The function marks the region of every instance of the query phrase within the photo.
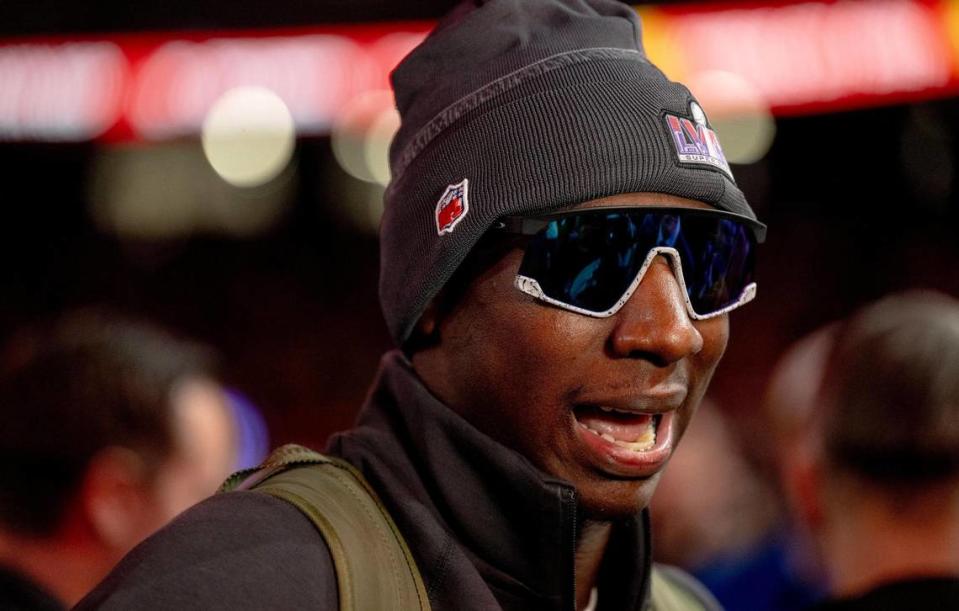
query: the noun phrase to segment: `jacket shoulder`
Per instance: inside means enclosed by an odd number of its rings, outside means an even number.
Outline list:
[[[130,552],[101,584],[94,589],[75,609],[106,609],[207,610],[284,608],[337,609],[336,575],[328,547],[311,522],[295,507],[284,501],[257,492],[233,492],[214,496],[188,510]]]

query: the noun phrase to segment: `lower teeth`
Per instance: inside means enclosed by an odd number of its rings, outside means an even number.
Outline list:
[[[631,441],[618,440],[607,433],[602,433],[591,428],[582,423],[578,423],[584,429],[620,447],[636,452],[648,451],[654,447],[656,439],[656,428],[654,422],[651,420],[646,429],[638,439]]]

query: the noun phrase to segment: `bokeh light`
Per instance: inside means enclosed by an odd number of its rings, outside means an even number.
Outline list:
[[[359,180],[386,185],[389,181],[388,149],[392,138],[399,126],[400,120],[394,106],[392,93],[385,90],[377,90],[365,93],[357,97],[334,122],[331,137],[331,143],[335,157],[346,172]]]
[[[292,158],[295,142],[295,127],[292,115],[283,100],[270,90],[262,87],[245,86],[232,89],[223,94],[211,108],[203,124],[202,133],[203,150],[211,166],[226,181],[238,187],[251,187],[264,184],[279,175]]]
[[[274,226],[296,196],[296,164],[288,164],[280,178],[259,187],[237,187],[223,180],[211,170],[198,143],[186,141],[177,141],[163,144],[144,145],[117,145],[100,150],[91,162],[88,195],[91,215],[101,231],[132,239],[165,240],[199,234],[225,235],[240,238],[260,234]]]
[[[269,431],[264,417],[260,409],[243,393],[239,389],[230,388],[225,391],[227,405],[234,420],[237,436],[237,463],[234,469],[239,470],[251,468],[260,464],[268,455],[270,447],[270,440]]]
[[[116,123],[120,116],[124,91],[130,77],[128,61],[120,47],[112,41],[54,44],[28,44],[0,45],[0,140],[34,140],[56,142],[84,141],[100,136]]]
[[[737,74],[721,71],[706,71],[695,74],[689,81],[689,87],[706,109],[711,124],[718,134],[727,160],[734,164],[752,164],[762,159],[768,152],[774,140],[776,131],[775,120],[766,101],[758,88]]]

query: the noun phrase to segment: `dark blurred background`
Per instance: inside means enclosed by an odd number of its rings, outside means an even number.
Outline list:
[[[380,355],[391,346],[376,301],[378,256],[375,228],[391,119],[382,113],[383,95],[356,81],[347,88],[362,101],[339,98],[330,117],[306,117],[281,91],[298,127],[289,161],[253,186],[234,176],[232,184],[214,171],[212,145],[201,139],[201,122],[179,121],[167,103],[168,124],[138,122],[132,99],[187,100],[192,91],[137,90],[127,76],[122,116],[90,132],[71,131],[69,114],[43,114],[52,87],[60,110],[83,98],[73,86],[30,83],[41,69],[56,74],[80,60],[63,50],[73,42],[112,42],[125,57],[130,73],[144,78],[148,59],[182,38],[193,51],[217,41],[241,41],[217,58],[223,74],[209,74],[218,89],[194,104],[205,109],[233,86],[270,86],[247,78],[222,76],[234,68],[221,62],[233,51],[245,53],[242,41],[290,40],[318,35],[343,36],[358,48],[376,46],[389,33],[409,35],[385,55],[397,59],[453,3],[442,1],[226,2],[104,3],[0,2],[0,338],[26,323],[78,304],[107,303],[141,314],[217,346],[226,358],[228,378],[263,410],[275,444],[292,441],[321,446],[330,432],[349,426],[373,375]],[[736,178],[770,231],[761,253],[758,300],[732,315],[732,341],[710,391],[745,437],[762,446],[757,405],[770,366],[783,347],[820,324],[897,288],[934,287],[959,296],[954,2],[642,4],[651,55],[670,75],[689,83],[703,101],[731,157]],[[901,61],[913,43],[929,45],[912,58],[929,69],[926,82],[915,81],[916,69]],[[803,39],[782,40],[778,28],[795,31],[796,19],[809,26],[795,36],[822,36],[803,46]],[[734,45],[770,46],[769,56],[754,56]],[[736,82],[743,96],[726,99],[722,83]],[[749,84],[749,75],[775,74],[779,80]],[[724,51],[746,59],[741,65],[724,66]],[[702,73],[740,74],[733,81],[702,77]],[[753,132],[765,134],[759,143],[735,144]],[[877,81],[850,81],[856,74],[878,74]],[[368,80],[382,88],[385,67]],[[353,79],[351,63],[340,74]]]

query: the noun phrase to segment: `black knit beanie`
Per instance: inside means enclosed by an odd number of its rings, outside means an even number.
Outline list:
[[[685,86],[669,81],[644,55],[639,18],[630,6],[610,0],[475,0],[459,5],[390,75],[402,124],[389,150],[392,178],[385,196],[385,212],[382,222],[380,296],[388,328],[399,346],[407,340],[419,317],[492,223],[501,216],[557,210],[598,197],[630,192],[659,192],[697,200],[755,219],[754,214],[736,184],[705,114]]]

